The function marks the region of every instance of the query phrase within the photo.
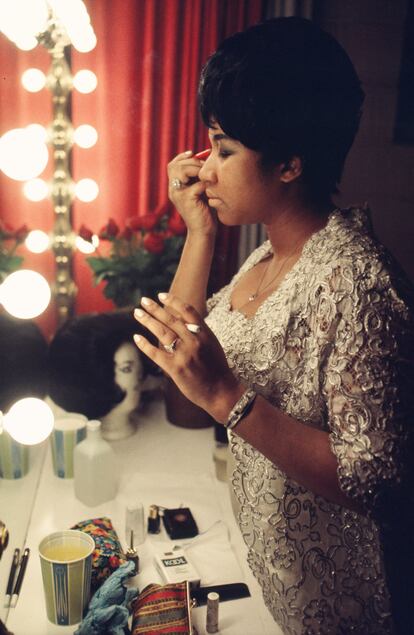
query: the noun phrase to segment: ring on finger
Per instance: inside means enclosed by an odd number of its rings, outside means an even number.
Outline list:
[[[166,352],[170,353],[174,353],[175,350],[179,341],[179,338],[177,337],[169,344],[163,344],[163,347]]]
[[[184,185],[182,181],[178,178],[173,178],[171,181],[171,187],[174,189],[181,189]]]
[[[201,329],[201,326],[197,324],[191,323],[185,323],[186,328],[192,333],[196,334],[200,333]]]

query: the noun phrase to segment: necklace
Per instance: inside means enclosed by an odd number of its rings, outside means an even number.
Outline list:
[[[271,262],[271,258],[269,258],[269,262],[262,275],[257,288],[248,298],[248,302],[252,302],[268,288],[278,277],[289,260],[291,260],[297,252],[297,248],[302,239],[296,243],[293,250],[290,255],[285,258],[277,272],[266,285],[262,289],[262,284],[265,278],[270,266]]]

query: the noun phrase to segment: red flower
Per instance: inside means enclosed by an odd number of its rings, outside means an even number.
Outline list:
[[[144,237],[143,244],[145,248],[148,251],[155,254],[158,254],[162,252],[164,248],[164,238],[159,233],[151,232]]]
[[[135,217],[128,219],[127,224],[133,231],[137,231],[142,229],[151,231],[157,224],[159,220],[156,214],[152,213],[151,214],[147,214]]]
[[[133,231],[131,227],[127,225],[121,233],[120,236],[121,239],[124,239],[128,241],[133,237]]]
[[[0,233],[1,233],[6,237],[10,238],[14,236],[14,228],[8,223],[0,219]]]
[[[168,220],[167,226],[170,231],[175,235],[183,235],[186,231],[186,226],[180,215],[177,213],[171,216]]]
[[[16,240],[18,242],[22,242],[26,237],[29,232],[29,230],[26,224],[24,224],[17,229],[13,232],[13,236]]]
[[[104,239],[107,238],[113,238],[117,236],[119,232],[119,227],[115,221],[111,218],[110,218],[107,224],[100,230],[99,237]]]
[[[88,242],[92,242],[93,232],[87,227],[83,224],[80,226],[78,234],[84,240]]]

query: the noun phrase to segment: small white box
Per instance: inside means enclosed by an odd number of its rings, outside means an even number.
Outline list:
[[[161,576],[166,583],[173,583],[187,581],[193,585],[197,586],[200,582],[200,578],[195,568],[186,555],[183,550],[176,549],[173,551],[163,551],[155,553],[154,558],[156,567]]]

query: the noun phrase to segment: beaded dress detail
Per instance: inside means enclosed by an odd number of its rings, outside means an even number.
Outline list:
[[[334,210],[325,227],[306,242],[300,258],[273,293],[266,298],[252,318],[231,308],[231,292],[242,275],[272,251],[268,240],[252,253],[230,283],[208,301],[207,323],[221,342],[233,373],[274,405],[305,424],[329,432],[332,449],[337,458],[339,482],[344,492],[366,510],[365,516],[331,503],[296,483],[236,433],[230,434],[230,446],[236,462],[232,483],[240,508],[238,522],[248,549],[248,562],[262,589],[264,601],[285,635],[388,635],[394,632],[390,612],[390,598],[385,576],[378,520],[393,523],[387,504],[401,478],[413,412],[414,384],[414,331],[408,306],[414,306],[411,288],[384,247],[371,235],[368,209]]]

